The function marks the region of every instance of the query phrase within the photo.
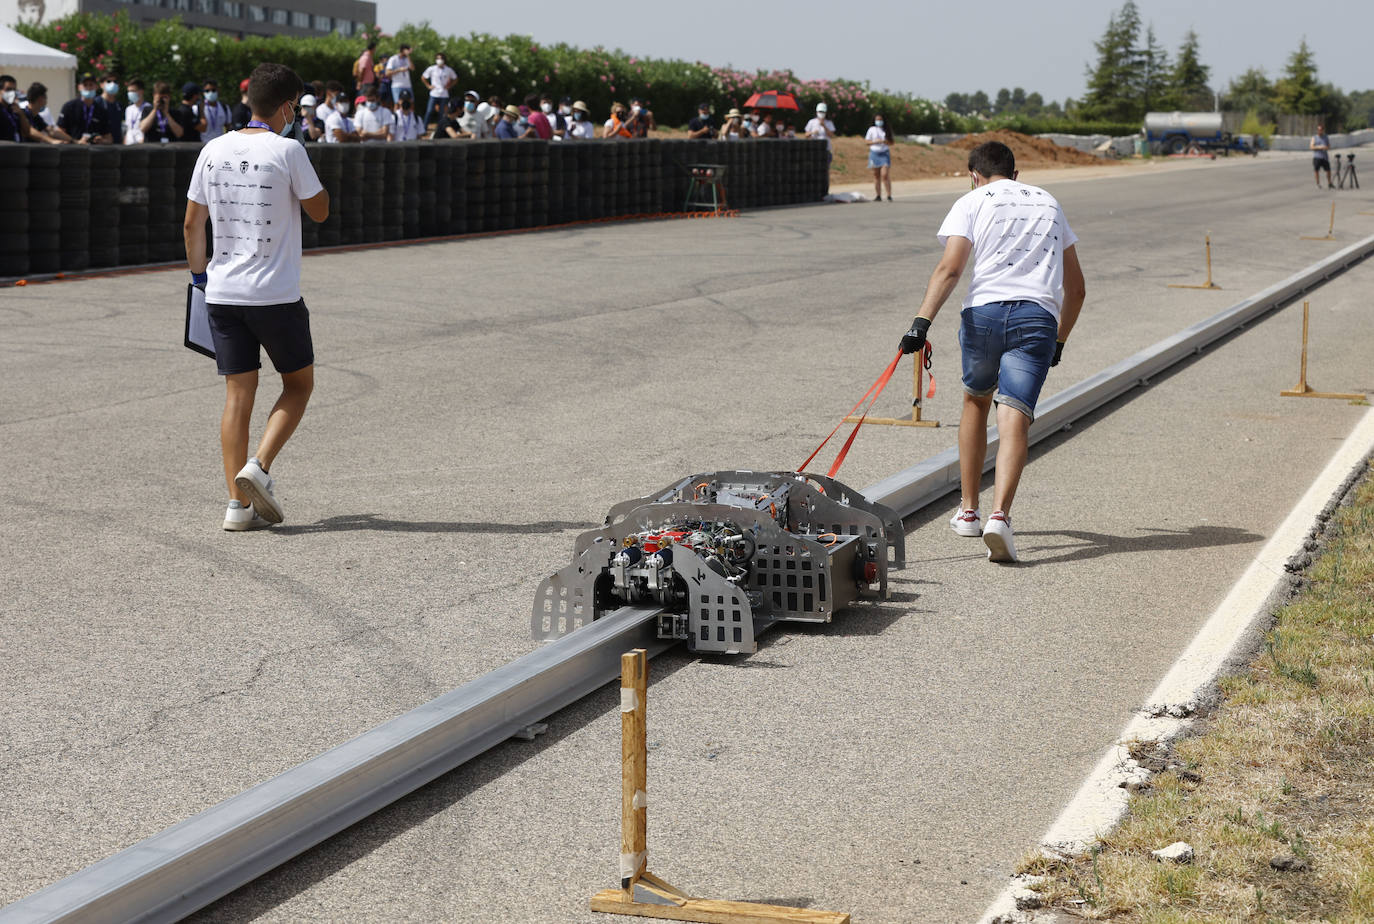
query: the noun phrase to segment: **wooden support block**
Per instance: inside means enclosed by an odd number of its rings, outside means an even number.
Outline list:
[[[867,424],[906,427],[940,427],[939,421],[923,420],[914,420],[906,418],[882,418],[869,417],[863,418],[863,422]],[[856,416],[846,416],[843,421],[849,423],[858,423],[861,419]]]
[[[681,905],[662,905],[636,901],[626,897],[624,891],[617,889],[604,889],[591,899],[590,907],[593,911],[710,924],[850,924],[850,915],[846,913],[744,902],[689,898]]]
[[[1327,393],[1309,389],[1305,390],[1284,390],[1280,392],[1281,396],[1296,397],[1353,400],[1354,401],[1364,400],[1368,397],[1364,394],[1346,393]]]

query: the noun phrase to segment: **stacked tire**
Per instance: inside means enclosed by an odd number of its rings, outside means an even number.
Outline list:
[[[397,143],[383,144],[382,205],[381,215],[382,231],[382,241],[396,241],[402,239],[404,231],[404,214],[403,197],[405,186],[404,168],[405,152],[401,144]]]
[[[484,230],[486,219],[486,211],[489,201],[487,162],[485,152],[488,141],[468,142],[472,146],[468,149],[461,181],[464,191],[464,206],[465,230],[471,232]],[[459,184],[455,177],[455,186]]]
[[[63,148],[47,145],[34,145],[29,151],[28,186],[29,236],[29,272],[35,274],[55,273],[60,269],[62,237],[59,158]]]
[[[582,220],[593,220],[605,217],[605,197],[602,191],[606,143],[589,141],[580,143],[578,149],[578,180],[577,219]]]
[[[432,187],[430,194],[434,203],[434,219],[437,232],[441,235],[451,234],[453,225],[452,200],[453,186],[455,182],[462,183],[461,173],[456,176],[453,172],[457,141],[439,142],[440,148],[435,159],[435,170]]]
[[[443,149],[439,144],[419,144],[417,151],[417,176],[416,189],[419,199],[418,203],[419,233],[421,237],[431,237],[438,234],[435,218],[435,203],[433,193],[436,158]]]
[[[317,226],[317,246],[326,247],[338,246],[342,241],[342,218],[341,211],[343,158],[340,146],[335,144],[316,144],[309,147],[320,180],[330,198],[330,209],[328,218]]]
[[[364,236],[364,220],[363,191],[365,172],[363,145],[339,145],[341,160],[341,183],[338,207],[341,219],[341,243],[345,245],[361,244]]]
[[[184,247],[181,223],[177,214],[176,163],[176,152],[171,144],[150,145],[148,164],[148,238],[149,260],[154,263],[176,261],[184,258]]]
[[[419,177],[419,154],[420,144],[416,142],[406,142],[398,145],[402,150],[402,239],[417,239],[420,235],[420,216],[419,212],[421,193],[418,183]]]
[[[24,277],[30,272],[30,232],[29,187],[28,183],[31,147],[19,144],[0,145],[0,277]]]
[[[381,242],[384,238],[384,217],[386,185],[385,177],[386,161],[386,145],[382,142],[367,142],[359,145],[363,157],[364,171],[362,186],[362,208],[363,214],[362,241],[366,243]]]
[[[95,267],[111,267],[121,264],[121,243],[119,192],[123,149],[119,146],[98,146],[91,150],[89,226],[93,230],[90,245],[90,266]]]
[[[70,145],[59,148],[59,174],[60,244],[59,269],[64,272],[82,271],[90,267],[90,248],[91,232],[90,217],[91,147],[83,145]]]
[[[119,239],[119,264],[124,265],[139,265],[149,262],[149,163],[150,149],[142,145],[124,147],[120,153],[120,175],[117,188]]]
[[[448,224],[448,234],[464,234],[470,229],[468,214],[467,191],[466,178],[469,152],[467,145],[459,143],[450,148],[448,159],[450,186],[449,201],[450,205],[450,216]]]

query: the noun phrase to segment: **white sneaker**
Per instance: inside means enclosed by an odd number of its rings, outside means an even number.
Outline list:
[[[257,458],[251,458],[235,477],[235,485],[249,497],[253,508],[266,521],[274,524],[281,523],[284,517],[282,507],[273,494],[274,481],[262,468]]]
[[[257,514],[252,504],[245,506],[238,500],[232,500],[227,507],[223,523],[223,529],[227,531],[245,531],[266,528],[273,525]]]
[[[988,560],[994,562],[1017,562],[1017,558],[1012,527],[1008,515],[1000,511],[995,511],[989,518],[988,522],[982,533],[983,540],[988,549]]]
[[[957,535],[965,537],[979,537],[983,532],[981,524],[980,512],[976,510],[957,509],[949,522],[950,527]]]

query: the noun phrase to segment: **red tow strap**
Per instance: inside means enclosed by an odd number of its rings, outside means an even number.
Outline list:
[[[827,473],[827,477],[834,477],[843,463],[865,419],[876,401],[893,376],[904,354],[900,350],[878,378],[844,417],[851,417],[866,400],[868,405],[840,450]],[[798,473],[804,471],[845,422],[843,417],[840,422],[804,462],[797,468]],[[931,349],[927,342],[922,358],[929,369]],[[930,396],[934,394],[934,382],[932,378]]]

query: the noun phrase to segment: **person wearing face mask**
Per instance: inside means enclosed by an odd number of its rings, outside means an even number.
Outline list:
[[[182,100],[180,104],[172,107],[171,111],[174,119],[181,124],[183,131],[180,140],[197,143],[202,140],[201,134],[207,127],[199,106],[201,91],[200,84],[189,82],[182,86]]]
[[[325,85],[325,90],[323,101],[316,104],[316,115],[318,122],[322,127],[330,112],[334,110],[342,95],[344,88],[340,82],[331,79]]]
[[[652,111],[648,109],[646,100],[636,97],[631,100],[629,117],[624,120],[624,129],[629,132],[629,137],[640,138],[647,137],[649,131],[656,127],[653,117]]]
[[[474,113],[465,112],[465,102],[455,99],[450,101],[449,110],[440,120],[432,135],[433,140],[466,140],[474,137],[473,130],[480,124],[487,124]]]
[[[126,144],[138,144],[144,142],[144,136],[140,124],[147,113],[148,106],[144,98],[144,83],[139,79],[135,78],[126,83],[126,96],[128,100],[128,105],[123,112],[124,138]]]
[[[347,99],[340,93],[333,105],[325,115],[323,140],[327,143],[356,143],[362,141],[353,121],[349,116],[350,105]]]
[[[392,139],[396,141],[410,141],[417,140],[423,132],[423,126],[418,115],[415,113],[413,101],[410,91],[402,90],[398,95],[398,105],[393,117],[394,123]]]
[[[595,128],[591,120],[589,106],[583,101],[576,101],[571,105],[572,119],[567,132],[567,140],[592,140],[595,136]]]
[[[501,119],[496,123],[495,138],[506,140],[517,140],[520,136],[517,125],[521,115],[518,107],[513,104],[505,107],[501,112]]]
[[[80,96],[64,104],[57,124],[78,144],[109,144],[112,140],[112,130],[109,124],[107,108],[97,103],[99,92],[95,76],[89,72],[81,75],[79,83]]]
[[[628,117],[627,109],[623,103],[613,101],[610,117],[603,126],[603,138],[608,139],[628,138],[633,137],[624,124]]]
[[[119,83],[117,76],[111,72],[106,72],[101,75],[100,82],[101,93],[97,98],[96,104],[104,108],[106,112],[106,120],[111,130],[111,143],[123,145],[123,110],[118,101]]]
[[[39,141],[27,114],[18,104],[17,81],[12,75],[0,75],[0,142],[17,142]]]
[[[303,147],[282,135],[290,131],[304,83],[290,68],[276,64],[260,64],[251,74],[248,95],[253,115],[245,128],[206,143],[200,151],[187,193],[184,238],[192,283],[204,291],[218,372],[225,380],[226,398],[221,421],[221,458],[230,500],[221,527],[230,531],[251,530],[282,522],[284,515],[269,469],[301,420],[313,390],[314,351],[307,308],[301,296],[301,211],[317,223],[329,217],[329,199]],[[283,390],[269,415],[253,458],[248,458],[249,432],[264,348],[280,376]],[[214,259],[207,260],[206,223],[210,221]]]
[[[324,132],[323,125],[317,114],[317,97],[312,93],[308,93],[302,96],[299,104],[300,112],[299,124],[306,141],[317,142],[322,139]]]
[[[865,140],[869,145],[868,167],[872,170],[875,184],[875,201],[882,201],[882,191],[885,184],[887,195],[887,201],[892,201],[890,174],[891,154],[890,147],[893,140],[893,135],[882,114],[875,114],[873,125],[866,131]]]
[[[541,101],[540,95],[531,93],[525,99],[525,106],[528,110],[526,130],[521,133],[521,137],[531,139],[551,140],[553,136],[553,130],[548,114],[552,109],[551,101]]]
[[[448,137],[479,139],[490,138],[493,134],[491,123],[478,112],[480,97],[475,90],[468,90],[461,101],[455,100],[454,111],[451,117],[453,130]]]
[[[806,138],[825,139],[827,146],[828,163],[833,162],[833,149],[832,140],[836,133],[834,123],[828,117],[828,108],[826,103],[822,102],[817,105],[815,112],[815,117],[808,122],[805,127],[805,134]]]
[[[172,117],[171,106],[171,89],[168,83],[159,80],[154,86],[152,103],[145,106],[146,112],[139,126],[147,143],[159,143],[182,140],[184,132],[182,124]]]
[[[384,73],[384,83],[389,85],[389,94],[382,97],[387,104],[398,100],[401,91],[405,91],[413,94],[411,74],[413,70],[413,64],[411,60],[411,45],[402,43],[399,47],[398,53],[390,57],[385,64]]]
[[[735,141],[747,138],[747,131],[744,126],[743,115],[739,109],[733,108],[728,111],[719,135],[719,140],[728,141]]]
[[[428,100],[423,121],[426,127],[430,126],[432,116],[436,122],[443,118],[449,109],[448,102],[451,96],[451,89],[456,80],[457,74],[447,63],[446,55],[441,52],[435,56],[434,63],[422,72],[421,79],[428,93]]]
[[[687,138],[695,140],[710,140],[714,138],[717,131],[711,115],[711,108],[708,102],[702,101],[698,106],[698,114],[688,124],[688,131]]]
[[[371,84],[365,92],[363,105],[358,110],[355,120],[356,131],[363,142],[386,142],[392,140],[392,123],[391,114],[380,106],[380,92],[376,84]]]
[[[552,95],[546,92],[539,99],[539,110],[547,119],[551,132],[550,140],[561,141],[565,135],[567,125],[565,116],[555,107]]]
[[[26,94],[27,100],[22,106],[31,124],[30,141],[52,144],[68,144],[73,140],[56,126],[48,123],[42,114],[47,104],[47,87],[43,84],[35,81],[28,89]]]
[[[202,83],[203,91],[202,100],[196,110],[205,127],[200,133],[202,141],[210,141],[231,129],[232,114],[228,106],[219,100],[217,84],[214,80],[207,80]]]

